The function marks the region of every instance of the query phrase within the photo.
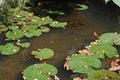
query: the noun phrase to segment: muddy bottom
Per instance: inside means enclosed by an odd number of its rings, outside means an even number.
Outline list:
[[[19,53],[11,56],[4,56],[0,55],[0,80],[23,80],[22,77],[22,71],[28,66],[32,64],[45,62],[53,65],[57,67],[58,68],[58,72],[57,76],[61,79],[59,80],[72,80],[72,77],[76,76],[70,71],[68,71],[63,68],[63,64],[65,63],[65,57],[69,55],[71,55],[76,52],[80,49],[82,49],[92,41],[96,39],[93,34],[93,32],[97,32],[98,34],[99,35],[106,32],[115,32],[115,31],[118,26],[117,19],[115,18],[111,18],[110,16],[103,12],[99,11],[99,9],[95,9],[90,7],[88,10],[84,11],[73,11],[75,10],[70,11],[70,14],[67,14],[63,16],[58,17],[58,19],[69,22],[65,29],[55,29],[51,28],[51,31],[48,33],[43,34],[42,36],[33,38],[30,42],[31,44],[31,46],[27,49],[21,49]],[[31,55],[31,51],[34,50],[38,49],[39,48],[50,48],[54,50],[55,54],[56,55],[52,58],[48,60],[41,61],[34,59],[33,55],[32,57]]]

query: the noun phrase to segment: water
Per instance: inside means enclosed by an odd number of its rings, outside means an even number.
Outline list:
[[[98,10],[93,8],[89,8],[89,10],[83,11],[70,11],[70,14],[68,14],[62,17],[63,16],[58,17],[59,20],[63,20],[68,22],[68,27],[67,25],[66,29],[55,29],[51,28],[51,31],[48,33],[46,33],[39,37],[36,37],[30,40],[31,46],[27,49],[21,49],[19,53],[11,56],[4,56],[0,55],[0,80],[23,80],[22,77],[22,71],[28,66],[35,63],[41,63],[45,62],[53,65],[57,67],[58,68],[58,72],[57,76],[62,80],[72,80],[71,76],[75,75],[70,71],[68,71],[63,68],[63,64],[65,63],[65,57],[69,55],[71,55],[76,52],[80,49],[83,49],[85,45],[88,45],[91,40],[92,42],[95,38],[93,34],[93,32],[97,32],[98,34],[99,35],[105,32],[114,32],[117,26],[118,26],[117,21],[115,18],[110,18],[109,16],[102,12]],[[52,58],[48,60],[41,61],[34,59],[34,57],[30,54],[32,50],[35,50],[39,48],[45,48],[45,47],[53,49],[55,53],[55,56]]]

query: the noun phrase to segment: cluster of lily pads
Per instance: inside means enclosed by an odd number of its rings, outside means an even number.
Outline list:
[[[66,61],[64,65],[64,67],[68,70],[73,70],[71,71],[75,72],[88,75],[88,80],[120,80],[120,76],[116,73],[107,69],[107,70],[102,67],[103,66],[102,61],[106,59],[108,59],[111,63],[112,61],[112,59],[116,59],[117,57],[119,60],[119,55],[116,48],[115,49],[115,45],[120,45],[120,34],[114,33],[105,33],[101,35],[98,40],[97,40],[93,42],[91,42],[89,46],[86,46],[86,48],[82,50],[79,50],[78,53],[73,54],[73,55],[68,57],[67,55],[66,60]],[[114,66],[113,64],[113,67],[117,67],[116,66],[116,62]],[[118,67],[120,65],[118,64],[117,64]],[[110,64],[109,66],[111,66]],[[119,68],[118,70],[120,70]]]
[[[11,10],[10,8],[7,14],[5,14],[6,17],[5,21],[1,21],[0,24],[0,34],[5,33],[6,40],[9,41],[14,41],[14,43],[6,43],[5,45],[1,45],[0,48],[1,48],[0,50],[1,54],[6,55],[11,55],[17,53],[19,51],[19,47],[18,46],[25,48],[27,48],[31,45],[30,44],[29,42],[22,42],[21,39],[26,38],[24,37],[29,38],[30,38],[42,35],[43,33],[48,32],[50,31],[50,27],[59,28],[63,28],[68,24],[65,22],[59,22],[54,20],[48,16],[44,17],[40,17],[36,16],[31,12],[26,11],[22,10],[19,8],[12,8]],[[0,17],[1,17],[2,20],[2,15],[4,16],[4,15],[3,13]],[[12,48],[13,47],[15,48]]]
[[[45,63],[41,63],[39,64],[35,64],[31,65],[24,69],[23,73],[22,71],[23,77],[23,79],[26,80],[53,80],[53,78],[56,79],[57,78],[58,79],[56,75],[58,71],[56,67],[52,65]],[[46,48],[42,48],[44,49],[40,49],[34,50],[30,53],[35,56],[35,58],[40,60],[47,59],[48,59],[54,56],[54,51],[52,49]]]

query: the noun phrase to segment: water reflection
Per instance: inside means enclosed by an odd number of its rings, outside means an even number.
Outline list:
[[[58,75],[61,79],[62,80],[71,80],[71,71],[68,71],[64,70],[63,65],[65,61],[65,57],[68,55],[72,55],[74,53],[78,50],[84,48],[85,45],[90,44],[88,43],[96,38],[93,36],[93,32],[95,31],[100,35],[101,33],[114,31],[116,30],[114,30],[117,25],[116,26],[116,21],[114,21],[106,22],[107,18],[106,16],[100,14],[96,14],[89,11],[89,10],[81,12],[82,11],[74,11],[69,15],[64,16],[66,17],[58,18],[60,19],[68,22],[68,27],[67,25],[66,29],[50,29],[52,30],[48,33],[45,33],[45,34],[39,37],[34,38],[30,40],[31,45],[30,48],[26,49],[21,49],[21,51],[19,53],[12,56],[2,56],[0,60],[0,80],[22,80],[22,76],[21,74],[23,70],[23,69],[32,64],[36,63],[40,63],[44,62],[55,65],[58,69],[59,70]],[[45,48],[45,47],[53,49],[55,53],[55,56],[52,58],[48,60],[41,61],[34,59],[34,57],[30,54],[32,50],[35,50],[39,48]]]

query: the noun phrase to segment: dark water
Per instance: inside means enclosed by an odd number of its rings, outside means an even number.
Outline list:
[[[58,68],[58,72],[57,76],[62,80],[72,80],[71,76],[73,76],[73,73],[70,71],[65,70],[63,67],[63,65],[65,61],[65,57],[74,53],[78,50],[84,48],[84,46],[89,44],[89,42],[94,40],[96,38],[93,36],[93,32],[97,32],[98,34],[99,35],[105,32],[114,32],[118,26],[118,24],[116,18],[111,18],[110,16],[103,12],[99,11],[99,9],[89,8],[89,10],[83,11],[71,11],[70,14],[68,14],[62,17],[63,16],[58,17],[58,19],[69,22],[68,23],[68,27],[67,25],[66,29],[50,29],[52,30],[48,33],[43,34],[42,36],[31,39],[30,44],[31,42],[31,46],[27,49],[21,49],[21,51],[17,54],[10,56],[4,56],[0,55],[0,80],[23,80],[22,77],[22,71],[28,66],[35,63],[41,63],[45,62],[53,65],[57,67]],[[30,54],[32,50],[35,50],[39,48],[45,48],[45,47],[53,49],[55,53],[55,56],[52,58],[48,60],[42,61],[37,60]]]

